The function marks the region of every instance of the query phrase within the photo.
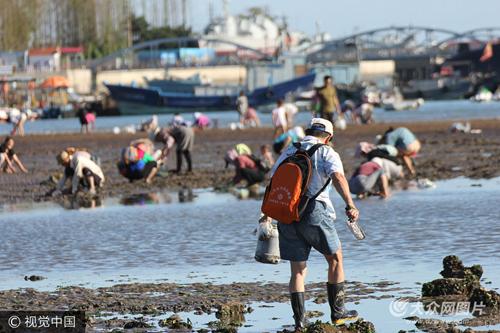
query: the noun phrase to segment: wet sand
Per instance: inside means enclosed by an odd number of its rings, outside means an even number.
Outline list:
[[[121,329],[125,327],[144,328],[157,321],[163,314],[171,312],[187,312],[192,313],[191,317],[205,315],[214,315],[218,320],[207,324],[207,326],[228,329],[233,326],[233,330],[209,330],[213,332],[236,332],[235,328],[245,323],[245,317],[254,311],[250,304],[257,302],[259,307],[274,308],[270,303],[283,303],[289,301],[288,284],[282,283],[236,283],[221,285],[206,283],[196,283],[183,285],[168,283],[132,283],[128,284],[118,284],[111,287],[92,289],[73,286],[60,288],[53,292],[42,292],[31,289],[0,291],[0,305],[5,309],[39,311],[51,309],[59,309],[69,311],[85,311],[88,318],[87,324],[90,331],[97,329]],[[396,283],[385,281],[366,284],[354,281],[347,283],[349,293],[348,302],[357,302],[369,299],[379,300],[391,298],[405,290]],[[308,284],[307,299],[317,304],[327,303],[327,295],[324,283]],[[308,317],[313,318],[323,314],[309,312]],[[269,331],[257,327],[254,332]],[[178,325],[169,328],[180,328]]]
[[[128,195],[163,189],[175,190],[184,187],[196,188],[219,187],[229,181],[233,174],[232,168],[224,169],[223,157],[225,152],[235,144],[242,142],[247,144],[257,152],[260,145],[271,143],[272,132],[270,128],[232,131],[227,129],[209,130],[197,133],[193,157],[194,173],[187,175],[170,175],[156,178],[153,184],[148,186],[142,181],[130,183],[118,173],[115,165],[121,149],[134,139],[146,136],[140,133],[134,135],[126,134],[97,133],[89,135],[73,134],[41,135],[31,135],[21,138],[16,138],[16,151],[29,170],[28,174],[0,175],[0,203],[9,203],[53,200],[45,194],[54,187],[53,183],[47,181],[50,175],[62,172],[62,168],[56,164],[55,156],[62,149],[68,146],[85,147],[101,158],[103,170],[106,177],[106,183],[101,192],[103,196]],[[500,175],[500,120],[478,120],[472,122],[472,127],[482,129],[482,134],[449,133],[450,122],[437,122],[402,124],[392,124],[392,126],[405,126],[411,129],[423,143],[423,147],[416,161],[418,176],[434,180],[447,179],[462,176],[473,178],[491,178]],[[386,124],[376,124],[367,126],[351,126],[345,131],[338,131],[334,140],[335,149],[341,154],[348,176],[352,173],[360,161],[353,156],[356,143],[360,141],[373,141],[376,135],[384,132],[390,126]],[[171,156],[167,169],[175,168],[175,156]]]

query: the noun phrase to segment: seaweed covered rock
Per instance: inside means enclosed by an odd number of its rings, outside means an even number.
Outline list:
[[[173,315],[166,319],[162,320],[159,321],[158,325],[161,327],[165,327],[171,329],[192,329],[192,324],[188,318],[188,322],[184,322],[180,316],[176,314],[173,314]]]
[[[445,278],[451,278],[470,279],[479,281],[483,273],[483,268],[479,265],[474,265],[470,267],[465,267],[462,262],[458,257],[454,255],[450,255],[443,259],[443,270],[439,273]]]
[[[468,297],[472,292],[475,288],[479,287],[479,281],[470,281],[466,279],[458,278],[443,278],[441,279],[437,279],[430,282],[424,283],[422,287],[422,296],[427,297],[445,296],[456,295],[462,295]]]
[[[469,267],[465,267],[460,259],[457,256],[451,255],[443,258],[443,270],[439,273],[444,277],[427,283],[424,283],[422,287],[422,296],[427,297],[445,296],[456,295],[461,295],[467,298],[470,296],[475,289],[480,287],[480,279],[483,273],[483,269],[480,265],[476,265]]]
[[[500,313],[500,294],[493,290],[488,290],[481,286],[480,279],[483,273],[483,268],[479,265],[474,265],[470,267],[465,267],[460,259],[456,256],[446,256],[443,261],[443,270],[440,274],[444,277],[427,283],[422,284],[422,297],[433,297],[429,300],[440,302],[450,300],[470,303],[469,311],[475,316],[493,315],[497,317]],[[430,299],[423,299],[424,304]]]
[[[484,305],[487,311],[496,310],[500,310],[500,294],[493,290],[487,290],[482,287],[474,289],[469,300],[473,304],[479,304]]]
[[[376,332],[373,323],[369,322],[370,321],[365,321],[359,318],[356,322],[349,324],[348,329],[349,332],[371,333],[375,333]]]
[[[352,323],[346,325],[336,326],[329,323],[325,323],[319,320],[308,325],[306,329],[302,332],[307,333],[375,333],[376,331],[373,323],[364,320],[360,318],[356,321]],[[282,331],[278,331],[278,333],[289,333],[293,332],[286,329]]]

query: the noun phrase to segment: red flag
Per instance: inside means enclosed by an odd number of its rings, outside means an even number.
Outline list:
[[[484,49],[483,53],[480,59],[481,62],[484,62],[488,60],[493,57],[493,50],[492,43],[490,42],[488,42]]]

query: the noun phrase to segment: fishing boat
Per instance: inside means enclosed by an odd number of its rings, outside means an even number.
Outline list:
[[[105,84],[110,93],[112,98],[117,102],[121,114],[125,115],[163,113],[188,112],[195,110],[213,111],[234,110],[238,93],[237,89],[210,89],[210,87],[202,87],[196,90],[192,93],[185,93],[165,91],[157,87],[149,87],[145,88],[122,85]],[[275,102],[279,99],[283,99],[289,95],[303,91],[311,88],[315,78],[315,74],[311,73],[303,76],[269,86],[258,88],[247,94],[250,106],[257,107]]]

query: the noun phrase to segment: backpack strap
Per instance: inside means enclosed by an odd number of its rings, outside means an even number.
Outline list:
[[[312,146],[312,147],[307,150],[307,155],[308,153],[309,157],[311,157],[315,154],[314,153],[321,147],[326,145],[322,143],[319,143]]]
[[[297,150],[298,151],[302,150],[301,144],[300,142],[297,142],[293,143],[293,145]]]

